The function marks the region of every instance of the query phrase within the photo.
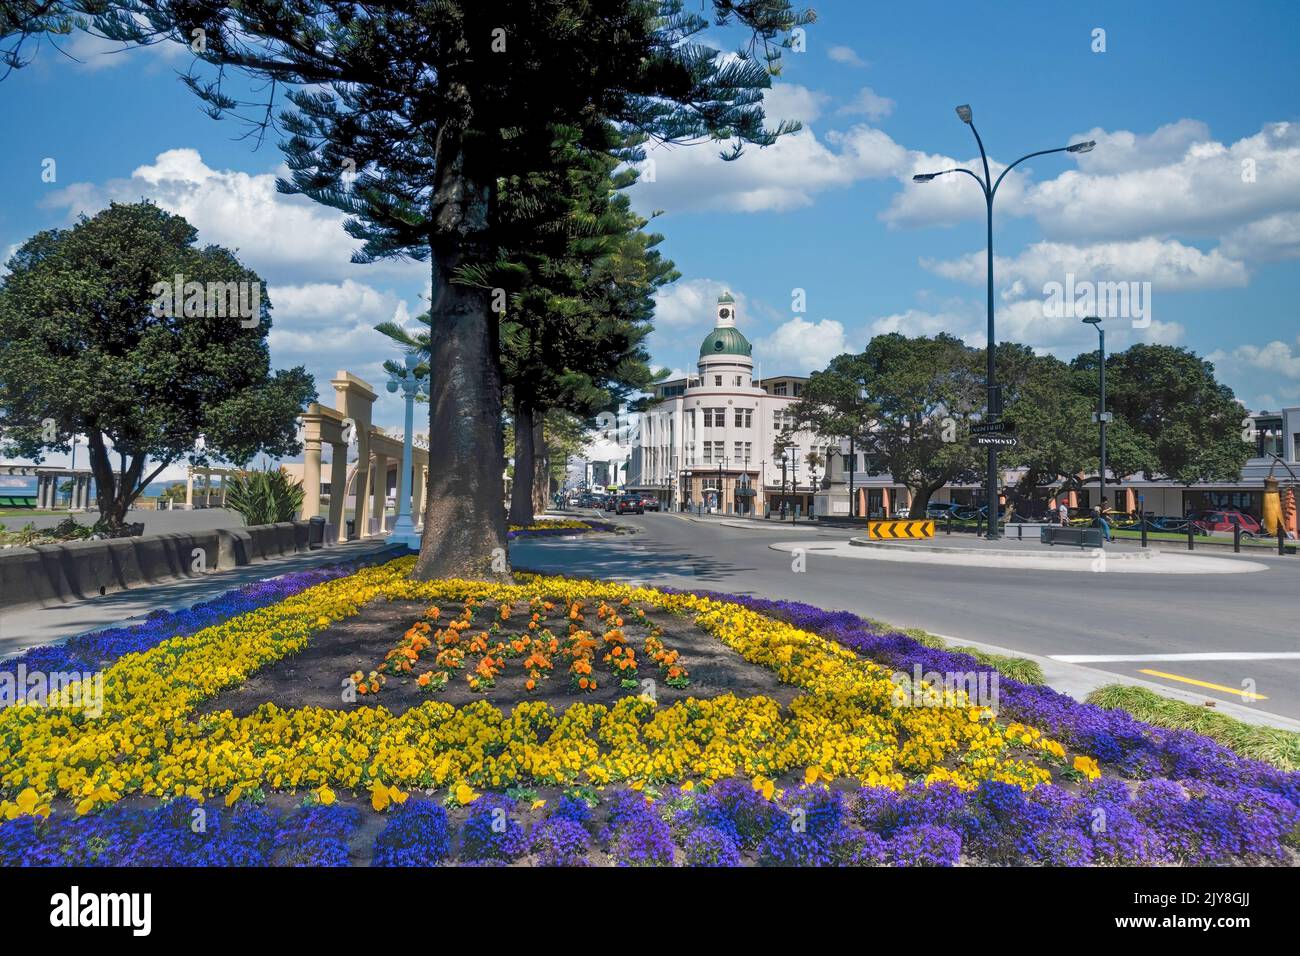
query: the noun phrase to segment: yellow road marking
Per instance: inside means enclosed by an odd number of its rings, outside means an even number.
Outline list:
[[[1142,669],[1138,672],[1147,675],[1154,676],[1192,685],[1221,691],[1232,695],[1255,700],[1268,700],[1267,696],[1253,693],[1241,689],[1185,677],[1151,669]]]

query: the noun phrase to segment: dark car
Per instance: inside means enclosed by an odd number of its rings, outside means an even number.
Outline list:
[[[662,509],[659,499],[653,496],[646,496],[641,499],[642,505],[644,510],[658,512]]]
[[[617,514],[626,514],[630,513],[639,514],[644,514],[644,509],[641,497],[634,495],[623,495],[618,498],[613,509]]]

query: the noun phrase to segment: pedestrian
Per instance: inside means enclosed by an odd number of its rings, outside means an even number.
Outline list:
[[[1069,510],[1067,502],[1062,498],[1057,509],[1057,514],[1060,526],[1065,527],[1069,527]]]
[[[1099,505],[1094,508],[1094,519],[1097,525],[1101,529],[1104,540],[1113,541],[1109,526],[1108,517],[1111,513],[1108,498],[1103,497]]]

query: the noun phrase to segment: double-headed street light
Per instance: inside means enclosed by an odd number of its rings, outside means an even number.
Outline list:
[[[995,360],[994,280],[993,267],[993,201],[998,188],[1010,170],[1030,158],[1059,152],[1084,153],[1094,149],[1095,141],[1088,141],[1058,148],[1038,151],[1023,156],[1005,168],[995,181],[991,179],[987,155],[981,139],[973,123],[973,114],[969,104],[956,107],[958,118],[971,127],[979,148],[983,169],[983,177],[966,168],[956,168],[914,175],[912,180],[917,183],[930,182],[939,176],[951,173],[964,173],[972,177],[980,186],[986,200],[987,228],[987,421],[999,421],[1002,411],[1001,393],[996,381]],[[986,484],[986,499],[988,503],[988,538],[995,539],[999,536],[997,513],[998,502],[997,487],[997,445],[989,445],[988,450]]]
[[[390,379],[386,387],[391,394],[401,389],[405,400],[405,432],[403,444],[401,491],[398,497],[398,512],[390,538],[394,543],[401,543],[419,551],[420,543],[411,515],[411,500],[414,492],[413,479],[413,408],[417,395],[428,393],[428,376],[418,376],[415,371],[421,360],[419,354],[411,353],[405,356],[404,368],[400,373],[389,371]]]
[[[1106,442],[1106,426],[1112,415],[1106,411],[1105,388],[1105,356],[1104,329],[1098,316],[1083,318],[1082,322],[1095,326],[1099,336],[1099,395],[1098,410],[1094,415],[1094,419],[1099,425],[1099,505],[1100,509],[1100,500],[1105,498],[1107,461]]]

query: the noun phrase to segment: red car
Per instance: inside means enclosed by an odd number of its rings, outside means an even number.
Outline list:
[[[1254,536],[1264,534],[1263,527],[1257,519],[1250,515],[1233,509],[1203,511],[1193,522],[1196,527],[1208,532],[1226,532],[1231,533],[1236,525],[1240,526],[1243,534]]]

